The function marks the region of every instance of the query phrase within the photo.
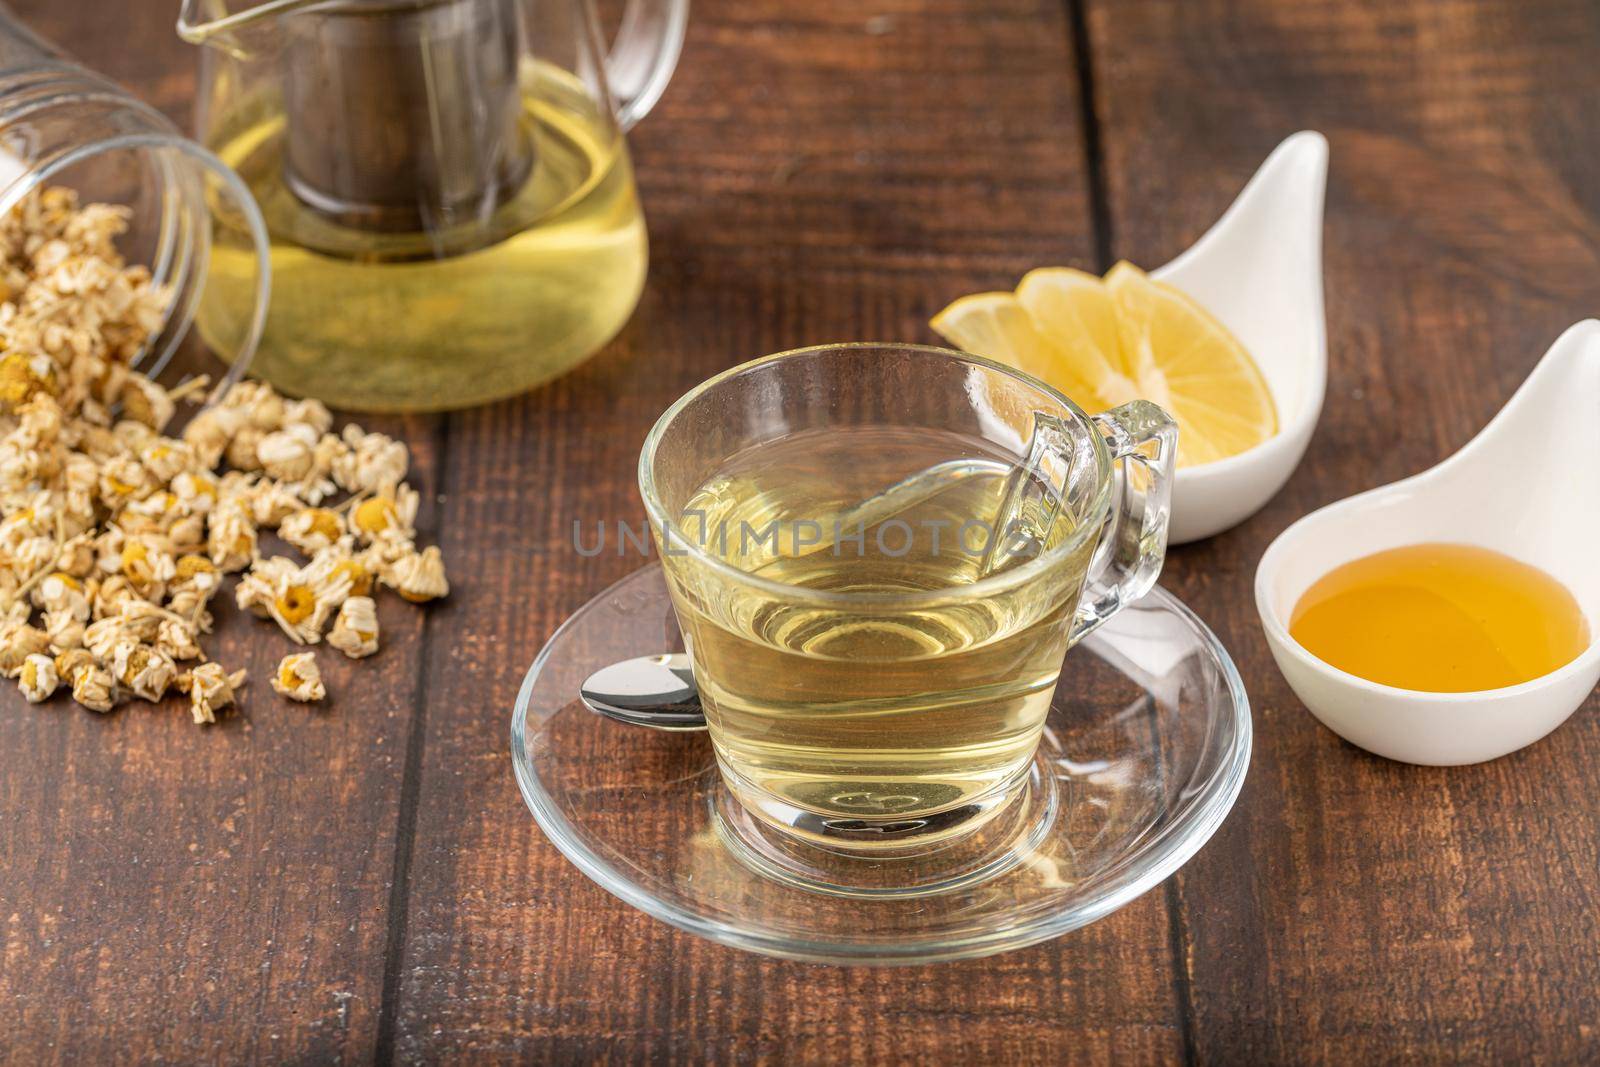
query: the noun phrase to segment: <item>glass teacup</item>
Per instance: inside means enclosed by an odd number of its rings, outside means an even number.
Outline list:
[[[1154,584],[1164,556],[1177,427],[1156,405],[1137,400],[1094,418],[1038,379],[987,360],[943,349],[888,344],[848,344],[800,349],[738,366],[696,387],[663,414],[642,448],[640,485],[695,675],[721,774],[740,811],[770,841],[871,858],[924,853],[965,839],[1009,809],[1021,795],[1068,647]]]

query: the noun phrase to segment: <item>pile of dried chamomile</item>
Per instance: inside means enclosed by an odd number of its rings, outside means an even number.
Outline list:
[[[410,458],[403,442],[350,425],[334,434],[330,411],[317,400],[287,400],[262,383],[240,382],[218,404],[197,413],[177,436],[165,436],[181,403],[200,396],[203,379],[169,391],[129,367],[164,319],[170,293],[153,284],[146,268],[126,265],[114,243],[127,224],[127,209],[99,204],[80,206],[71,190],[51,189],[31,196],[0,222],[0,669],[34,703],[65,687],[79,704],[102,713],[129,699],[159,701],[174,687],[187,694],[195,723],[208,723],[234,700],[246,677],[208,659],[202,643],[213,627],[211,602],[232,572],[236,605],[272,622],[297,645],[326,643],[352,659],[372,655],[380,641],[373,597],[381,585],[416,603],[447,595],[448,585],[438,548],[415,546],[416,492],[404,482]],[[272,681],[273,689],[297,701],[321,700],[326,694],[313,652],[285,656]],[[262,538],[270,530],[302,556],[262,555]]]

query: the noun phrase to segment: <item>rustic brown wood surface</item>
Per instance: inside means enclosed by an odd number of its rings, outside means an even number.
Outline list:
[[[1562,328],[1600,305],[1600,17],[1586,0],[882,0],[697,0],[681,68],[661,105],[630,138],[652,232],[651,281],[622,337],[577,372],[522,399],[443,418],[384,422],[409,440],[456,591],[431,611],[387,610],[385,649],[375,662],[326,665],[334,700],[316,712],[279,702],[258,681],[242,714],[202,731],[172,706],[97,716],[60,701],[39,708],[0,695],[0,1062],[460,1061],[915,1062],[1585,1062],[1600,1057],[1600,827],[1593,784],[1600,751],[1596,700],[1538,746],[1485,766],[1434,770],[1389,763],[1344,744],[1309,718],[1272,665],[1251,604],[1253,566],[1272,536],[1311,507],[1433,464],[1476,432]],[[515,791],[506,744],[509,707],[527,663],[562,618],[638,561],[571,551],[571,521],[639,517],[633,463],[649,423],[681,391],[725,366],[784,347],[836,339],[931,339],[925,319],[956,294],[1011,283],[1032,265],[1164,262],[1206,228],[1277,141],[1307,126],[1329,134],[1332,150],[1326,259],[1331,371],[1327,407],[1305,462],[1280,497],[1240,529],[1173,553],[1163,580],[1213,625],[1235,656],[1254,700],[1256,755],[1238,807],[1210,845],[1173,880],[1103,921],[1052,943],[983,961],[884,972],[774,962],[701,941],[636,912],[589,882],[540,835]],[[14,6],[45,34],[187,123],[195,57],[171,32],[172,5],[100,0],[27,0]],[[227,652],[261,678],[283,650],[275,634],[239,625],[225,634]]]

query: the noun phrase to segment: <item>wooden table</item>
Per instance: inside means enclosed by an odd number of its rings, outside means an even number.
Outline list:
[[[1344,744],[1309,717],[1272,666],[1251,602],[1253,567],[1271,538],[1310,508],[1427,467],[1471,438],[1564,326],[1600,308],[1600,17],[1586,0],[800,0],[697,0],[682,66],[662,104],[631,137],[653,236],[650,286],[623,336],[575,374],[519,400],[454,415],[381,422],[411,441],[427,503],[422,526],[443,544],[456,592],[431,612],[386,607],[387,646],[375,662],[327,665],[335,698],[325,711],[284,705],[260,681],[284,647],[268,630],[229,626],[223,653],[255,674],[246,712],[204,731],[173,707],[96,716],[63,702],[32,708],[8,691],[0,700],[0,1056],[5,1062],[443,1060],[1134,1062],[1594,1061],[1600,1054],[1600,728],[1596,700],[1533,748],[1484,766],[1434,770],[1386,762]],[[1171,554],[1163,580],[1215,628],[1236,657],[1254,703],[1254,762],[1238,807],[1214,839],[1179,875],[1108,919],[1052,943],[983,961],[906,970],[842,969],[772,961],[706,943],[634,911],[589,882],[542,837],[517,795],[507,753],[509,705],[530,658],[562,618],[638,561],[571,551],[571,521],[639,517],[633,462],[647,428],[669,400],[715,371],[759,354],[830,339],[933,340],[925,320],[954,295],[1006,285],[1036,264],[1162,263],[1205,229],[1281,137],[1309,126],[1332,141],[1326,253],[1331,372],[1326,410],[1306,460],[1280,497],[1239,529]],[[16,5],[45,33],[187,122],[195,57],[171,33],[172,3],[34,0]]]

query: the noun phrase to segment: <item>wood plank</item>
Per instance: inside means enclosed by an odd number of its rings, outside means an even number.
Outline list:
[[[318,656],[332,697],[311,709],[274,695],[267,682],[278,659],[292,649],[280,634],[222,604],[217,658],[252,673],[242,711],[205,730],[191,724],[181,696],[155,709],[140,703],[101,718],[59,695],[48,705],[28,707],[8,683],[0,702],[0,992],[0,1062],[325,1062],[370,1059],[378,1030],[391,877],[406,751],[422,657],[424,614],[392,598],[379,609],[386,640],[379,657],[357,664],[328,653]],[[30,24],[189,125],[195,54],[172,33],[173,8],[109,17],[91,6],[33,2],[13,5]],[[437,420],[390,420],[370,424],[410,440],[425,501],[437,484]]]
[[[1254,699],[1257,740],[1251,776],[1236,814],[1179,879],[1198,1060],[1220,1062],[1591,1061],[1600,1047],[1593,992],[1600,984],[1595,902],[1600,893],[1600,833],[1591,784],[1600,745],[1596,700],[1534,748],[1484,766],[1428,770],[1379,760],[1345,744],[1310,718],[1273,667],[1251,601],[1254,561],[1291,520],[1329,501],[1428,467],[1468,440],[1506,399],[1562,328],[1600,307],[1597,243],[1600,25],[1591,6],[1574,0],[1516,7],[1480,0],[1392,3],[1091,0],[1088,10],[1114,254],[1151,266],[1167,260],[1206,228],[1279,139],[1306,126],[1329,134],[1332,160],[1325,250],[1332,375],[1323,420],[1302,468],[1265,512],[1233,532],[1173,554],[1165,580],[1214,626],[1234,653]]]
[[[977,963],[883,972],[773,962],[698,940],[633,910],[589,882],[542,837],[523,806],[507,768],[507,727],[513,697],[531,658],[559,621],[639,560],[575,555],[570,522],[642,518],[633,482],[637,451],[650,424],[675,396],[719,369],[764,353],[831,339],[931,338],[925,319],[954,295],[1010,281],[1038,261],[1084,262],[1091,249],[1067,26],[1059,6],[1047,0],[900,2],[878,4],[697,1],[681,70],[658,111],[632,137],[653,239],[652,274],[644,303],[620,339],[578,372],[533,395],[452,420],[443,536],[461,591],[430,652],[426,739],[393,1052],[405,1061],[475,1058],[842,1062],[911,1059],[1057,1061],[1064,1056],[1148,1063],[1181,1055],[1163,896],[1153,893],[1114,917],[1053,944]]]

